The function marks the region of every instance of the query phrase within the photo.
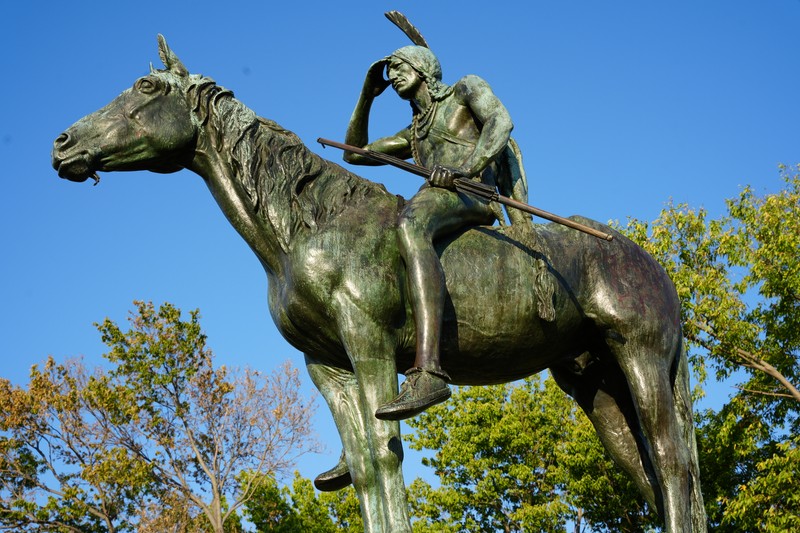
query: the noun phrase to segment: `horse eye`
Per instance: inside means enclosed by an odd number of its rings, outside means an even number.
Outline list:
[[[145,94],[152,94],[158,90],[158,85],[152,80],[148,78],[141,78],[136,82],[135,87],[137,90]]]

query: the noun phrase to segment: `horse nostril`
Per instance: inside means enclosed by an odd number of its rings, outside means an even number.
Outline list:
[[[65,152],[71,139],[68,133],[64,132],[55,139],[51,156],[51,161],[54,168],[58,170],[65,157]]]
[[[68,133],[64,132],[57,137],[53,145],[57,148],[62,148],[66,146],[70,139]]]

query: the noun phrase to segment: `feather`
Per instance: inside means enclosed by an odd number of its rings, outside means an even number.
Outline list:
[[[415,45],[430,48],[428,44],[422,35],[416,27],[414,27],[404,15],[398,11],[390,11],[385,13],[385,16],[393,23],[404,32]]]

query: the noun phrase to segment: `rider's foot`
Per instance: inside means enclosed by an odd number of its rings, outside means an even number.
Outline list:
[[[450,389],[443,377],[420,368],[413,368],[406,373],[406,379],[402,385],[400,393],[395,399],[379,408],[374,415],[379,419],[386,420],[401,420],[415,416],[429,407],[447,400],[451,395]]]
[[[346,487],[352,483],[352,479],[345,458],[344,450],[336,466],[329,470],[317,476],[314,481],[314,486],[319,490],[323,492],[330,492],[337,491]]]

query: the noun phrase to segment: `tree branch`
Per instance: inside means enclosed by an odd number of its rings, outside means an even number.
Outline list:
[[[780,383],[780,385],[788,391],[787,397],[800,402],[800,390],[793,384],[778,370],[763,359],[757,354],[750,352],[739,347],[736,347],[731,357],[740,360],[742,365],[763,372]],[[702,331],[715,339],[719,340],[718,336],[711,326],[706,323],[693,319],[692,324]],[[689,336],[690,340],[694,341],[710,351],[710,347],[707,343],[695,336]],[[755,393],[758,391],[749,391]]]
[[[751,389],[736,385],[735,388],[736,388],[742,391],[751,393],[776,397],[793,398],[791,394],[766,391]]]

